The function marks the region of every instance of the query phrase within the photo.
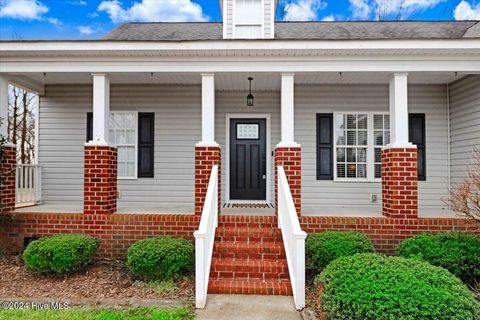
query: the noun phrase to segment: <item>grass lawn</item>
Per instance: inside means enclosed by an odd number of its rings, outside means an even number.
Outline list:
[[[194,319],[191,312],[188,308],[169,309],[147,308],[131,308],[122,310],[118,310],[94,308],[72,308],[61,310],[0,310],[0,320],[20,319],[27,320],[144,320],[189,320]]]

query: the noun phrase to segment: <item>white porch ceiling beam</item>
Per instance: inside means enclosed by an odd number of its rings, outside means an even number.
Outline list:
[[[161,73],[209,73],[246,72],[287,73],[336,72],[445,72],[480,73],[480,56],[475,59],[469,60],[452,59],[446,60],[438,60],[434,57],[421,59],[416,58],[401,60],[383,60],[379,57],[373,56],[369,59],[346,59],[342,60],[328,59],[312,61],[307,58],[287,59],[280,60],[276,59],[267,59],[252,61],[246,58],[242,60],[238,59],[213,58],[200,61],[185,60],[143,61],[101,61],[93,59],[89,61],[22,61],[17,58],[14,62],[5,60],[0,63],[0,73],[69,72],[106,73],[150,72]]]
[[[395,73],[390,77],[389,90],[389,99],[390,121],[391,140],[388,147],[397,148],[410,148],[414,147],[409,141],[409,127],[408,104],[408,73]]]
[[[110,109],[110,82],[107,74],[92,74],[93,80],[93,141],[88,142],[89,145],[100,145],[104,146],[109,144],[109,131]]]
[[[10,83],[25,90],[33,92],[41,96],[45,95],[45,87],[44,85],[25,76],[17,75],[19,76],[12,76],[10,79]]]

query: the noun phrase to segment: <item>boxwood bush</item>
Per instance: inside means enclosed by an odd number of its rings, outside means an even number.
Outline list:
[[[184,239],[162,236],[138,241],[128,248],[127,263],[130,270],[136,275],[141,278],[152,280],[156,279],[159,280],[176,278],[191,271],[194,264],[194,248],[192,243]]]
[[[78,270],[91,262],[97,251],[100,241],[96,238],[82,234],[64,234],[59,235],[43,237],[30,243],[24,251],[23,255],[23,259],[27,268],[35,272],[46,273],[50,272],[58,274],[63,274],[72,272]]]
[[[306,241],[306,245],[307,268],[312,270],[316,274],[320,273],[330,262],[340,257],[349,256],[358,253],[374,252],[374,248],[371,241],[366,235],[352,231],[327,231],[321,233],[308,235]]]
[[[480,281],[480,236],[473,235],[457,232],[449,232],[445,233],[433,234],[424,233],[405,240],[398,246],[397,251],[398,255],[408,258],[423,260],[433,265],[443,267],[448,270],[468,284],[473,284]]]
[[[480,320],[480,303],[476,301],[472,292],[457,278],[445,269],[431,265],[426,262],[398,257],[390,257],[369,253],[365,253],[337,259],[327,266],[319,277],[319,281],[323,286],[322,308],[325,313],[326,320],[390,320],[394,319],[417,320]]]

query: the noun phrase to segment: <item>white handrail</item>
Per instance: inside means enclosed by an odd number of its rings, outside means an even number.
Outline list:
[[[196,298],[196,308],[205,308],[209,279],[210,269],[213,251],[213,247],[215,236],[216,227],[218,226],[218,166],[213,166],[212,168],[205,200],[200,222],[198,230],[194,231],[195,243],[195,266]]]
[[[16,205],[32,205],[37,204],[41,202],[41,196],[42,192],[41,187],[41,166],[33,164],[17,164],[16,169]]]
[[[305,306],[305,241],[307,234],[301,229],[296,210],[283,166],[277,166],[278,182],[278,221],[281,231],[286,253],[287,261],[296,310],[302,310]]]

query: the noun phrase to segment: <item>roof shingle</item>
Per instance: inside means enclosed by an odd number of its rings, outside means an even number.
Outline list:
[[[385,22],[275,22],[275,40],[372,40],[377,39],[381,40],[392,39],[447,39],[480,38],[480,21],[389,21]],[[148,41],[195,41],[222,40],[222,23],[216,22],[199,23],[195,22],[173,23],[161,23],[128,23],[120,26],[104,36],[101,40]]]

